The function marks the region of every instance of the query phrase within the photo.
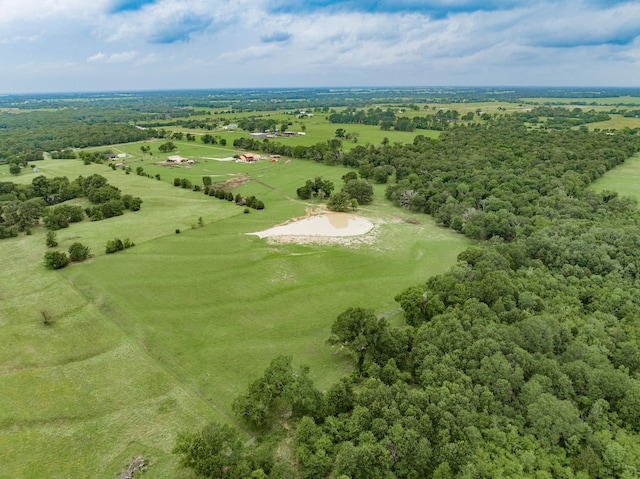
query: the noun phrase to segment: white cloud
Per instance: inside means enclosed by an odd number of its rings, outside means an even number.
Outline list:
[[[94,16],[99,12],[103,10],[106,4],[106,0],[94,0],[90,1],[80,0],[0,0],[0,25],[10,25],[16,23],[37,23],[45,19],[58,18],[86,18]]]
[[[95,62],[103,60],[106,56],[104,53],[100,52],[87,58],[87,61],[90,62]]]
[[[137,56],[137,52],[133,51],[127,51],[125,52],[115,53],[110,55],[108,59],[108,63],[119,63],[128,62],[132,60]]]
[[[132,51],[126,51],[124,52],[114,53],[107,55],[102,52],[100,52],[87,58],[87,62],[91,63],[96,62],[115,63],[119,63],[128,62],[136,58],[138,52]]]
[[[574,83],[597,81],[614,84],[637,78],[640,55],[640,1],[611,4],[589,0],[510,0],[505,3],[489,0],[485,11],[474,7],[484,5],[476,0],[403,0],[399,11],[391,0],[379,2],[383,7],[378,12],[322,8],[273,10],[275,0],[159,0],[115,13],[114,0],[0,0],[0,46],[5,69],[15,69],[26,61],[36,69],[37,64],[82,65],[86,85],[78,88],[93,89],[90,80],[103,81],[100,64],[129,62],[131,70],[120,88],[176,88],[234,86],[238,80],[249,86],[340,84],[359,82],[371,85],[456,83],[466,79],[484,84],[529,83],[534,79],[558,78],[569,79],[571,74],[582,72]],[[261,73],[240,79],[230,71],[221,72],[220,60],[233,69],[257,70]],[[445,15],[430,16],[424,7],[428,2],[441,8],[464,6]],[[46,79],[24,76],[11,79],[17,85],[32,83],[35,87]],[[159,66],[169,64],[182,73],[171,76]],[[161,85],[137,84],[141,78],[167,82]],[[0,92],[6,90],[9,80],[0,77]]]

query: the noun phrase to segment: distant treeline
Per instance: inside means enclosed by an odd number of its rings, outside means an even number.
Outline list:
[[[329,115],[329,122],[334,123],[359,124],[380,126],[383,130],[410,131],[417,129],[427,129],[439,131],[446,129],[451,123],[461,119],[466,121],[470,121],[474,119],[474,114],[470,112],[461,117],[458,111],[449,109],[439,110],[435,113],[412,117],[402,116],[402,110],[372,108],[367,110],[348,109],[342,112]]]
[[[141,92],[126,92],[11,95],[0,96],[0,108],[14,108],[30,110],[47,109],[72,109],[78,111],[88,110],[137,115],[135,119],[149,118],[161,115],[165,118],[185,118],[196,113],[197,109],[208,108],[221,108],[239,111],[264,111],[278,109],[323,109],[327,107],[351,107],[362,108],[372,104],[441,103],[456,103],[501,101],[518,103],[530,98],[556,98],[561,99],[584,98],[614,98],[613,105],[630,105],[626,97],[640,96],[640,88],[542,88],[520,87],[396,87],[392,88],[304,88],[282,89],[227,89]]]
[[[20,160],[23,164],[27,161],[42,159],[42,152],[61,150],[68,148],[80,148],[138,141],[149,139],[155,136],[155,131],[141,129],[127,123],[118,122],[110,115],[99,117],[88,116],[70,110],[60,111],[34,111],[27,113],[16,113],[0,112],[0,159],[5,161]]]
[[[473,112],[468,112],[462,115],[456,110],[448,109],[439,109],[435,113],[419,115],[411,117],[403,116],[404,109],[391,109],[371,108],[367,110],[347,109],[343,111],[330,114],[328,118],[331,123],[360,124],[380,126],[383,130],[412,131],[416,129],[424,129],[440,131],[448,128],[453,124],[460,121],[471,122],[476,118]],[[568,108],[537,107],[525,112],[516,114],[520,120],[550,128],[569,128],[589,123],[609,120],[610,116],[606,112],[584,111],[580,108],[566,109]],[[481,120],[490,120],[498,116],[482,112],[479,108],[476,113]]]

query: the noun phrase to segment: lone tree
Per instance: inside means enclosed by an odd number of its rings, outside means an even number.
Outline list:
[[[373,187],[368,181],[359,179],[352,179],[347,181],[341,190],[348,194],[350,198],[353,198],[357,200],[359,204],[366,204],[371,202],[373,198]]]
[[[327,203],[327,208],[332,211],[339,212],[345,212],[349,210],[352,205],[352,201],[347,193],[343,191],[339,191],[330,197],[329,201]]]
[[[10,174],[18,176],[21,172],[21,167],[17,164],[15,163],[11,163],[9,169]]]

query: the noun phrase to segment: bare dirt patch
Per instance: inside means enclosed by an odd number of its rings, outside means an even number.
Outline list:
[[[215,189],[221,189],[225,191],[230,191],[238,187],[242,186],[253,179],[248,175],[238,175],[224,181],[220,181],[212,183],[211,187]]]
[[[306,244],[310,243],[333,244],[344,244],[348,245],[355,244],[371,243],[375,235],[376,225],[369,219],[352,214],[328,212],[320,208],[316,210],[307,209],[306,216],[293,219],[264,231],[250,233],[277,243],[293,243]]]

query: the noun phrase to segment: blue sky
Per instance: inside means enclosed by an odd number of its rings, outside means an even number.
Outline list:
[[[602,0],[175,0],[0,0],[0,93],[219,88],[358,86],[640,86],[640,1]]]

